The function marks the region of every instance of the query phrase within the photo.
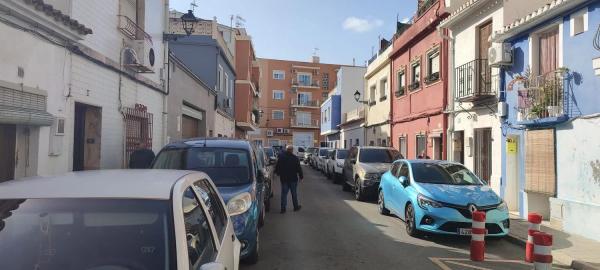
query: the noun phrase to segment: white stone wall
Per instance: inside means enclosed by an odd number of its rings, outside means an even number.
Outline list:
[[[217,112],[215,118],[215,123],[213,136],[216,137],[220,134],[223,136],[230,138],[235,138],[235,121],[223,115],[219,112]]]
[[[389,55],[392,50],[393,46],[390,45],[380,56],[367,67],[367,72],[365,76],[366,82],[363,88],[364,100],[370,100],[370,92],[369,90],[371,86],[376,85],[377,89],[374,99],[378,102],[373,106],[368,107],[367,112],[366,125],[368,126],[382,123],[390,119],[390,103],[393,97],[395,90],[390,91],[392,78],[390,78],[390,64]],[[380,81],[385,78],[387,78],[388,86],[386,90],[387,99],[382,102],[379,101],[380,97]],[[387,135],[392,135],[389,132],[389,125],[386,125]],[[391,75],[395,77],[395,74]]]
[[[354,94],[356,90],[363,92],[364,82],[364,76],[366,72],[366,67],[354,67],[342,66],[338,72],[338,85],[336,86],[339,90],[341,97],[341,111],[342,115],[347,112],[351,111],[363,105],[363,104],[356,102],[354,98]],[[364,98],[364,92],[362,96]]]

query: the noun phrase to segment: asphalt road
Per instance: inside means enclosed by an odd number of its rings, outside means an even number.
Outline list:
[[[406,234],[403,221],[398,218],[378,215],[376,202],[359,202],[353,199],[352,193],[343,192],[340,185],[336,185],[308,166],[304,166],[305,178],[300,184],[299,195],[302,208],[299,212],[291,212],[291,197],[288,198],[288,211],[284,214],[279,214],[279,183],[274,183],[275,195],[272,199],[272,210],[267,215],[265,226],[261,229],[260,244],[260,259],[257,265],[242,265],[241,269],[367,269],[481,269],[532,269],[531,265],[522,262],[524,249],[504,239],[486,241],[486,262],[476,263],[468,261],[470,238],[427,236],[420,238],[412,238]]]

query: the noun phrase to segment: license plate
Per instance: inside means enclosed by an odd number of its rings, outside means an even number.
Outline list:
[[[461,235],[465,235],[470,236],[472,233],[472,229],[470,228],[459,228],[458,232],[460,236]],[[486,235],[488,234],[488,230],[486,228]]]

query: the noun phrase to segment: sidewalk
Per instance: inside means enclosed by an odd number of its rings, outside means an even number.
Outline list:
[[[570,234],[554,227],[547,221],[543,221],[541,230],[548,233],[552,234],[553,238],[553,251],[554,263],[559,265],[570,266],[575,269],[585,269],[600,270],[600,242],[592,240],[579,236]],[[512,240],[524,246],[527,239],[528,222],[516,216],[511,215],[509,240]]]

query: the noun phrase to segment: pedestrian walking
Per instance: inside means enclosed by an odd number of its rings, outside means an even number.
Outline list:
[[[155,157],[154,153],[148,146],[145,142],[141,142],[136,144],[136,150],[131,153],[129,163],[129,169],[145,169],[150,168],[152,162]]]
[[[301,206],[298,202],[297,192],[298,182],[303,179],[303,173],[299,159],[293,152],[293,145],[288,145],[285,151],[280,154],[276,165],[275,172],[279,176],[281,184],[281,212],[282,214],[286,212],[287,200],[287,195],[291,190],[294,211],[300,210]]]

